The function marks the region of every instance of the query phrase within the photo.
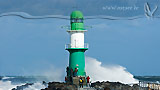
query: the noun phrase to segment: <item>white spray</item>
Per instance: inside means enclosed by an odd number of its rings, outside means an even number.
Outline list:
[[[86,58],[86,69],[87,75],[88,75],[92,78],[92,82],[99,81],[106,81],[117,82],[121,82],[126,84],[137,83],[138,83],[138,80],[134,79],[132,74],[125,70],[127,69],[119,65],[110,65],[102,66],[102,62],[99,61],[93,58],[87,57]]]
[[[10,90],[17,87],[18,86],[24,85],[22,84],[14,85],[10,82],[12,81],[2,81],[4,80],[12,78],[15,78],[13,77],[3,77],[1,82],[0,80],[0,90]]]

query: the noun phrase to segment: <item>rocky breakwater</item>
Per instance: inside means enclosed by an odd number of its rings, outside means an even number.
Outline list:
[[[139,85],[135,84],[131,86],[127,84],[125,84],[118,82],[110,82],[106,81],[108,82],[96,82],[91,84],[91,87],[95,88],[97,90],[139,90]],[[142,88],[142,90],[143,90],[143,89]]]
[[[78,90],[77,86],[75,85],[70,84],[62,82],[49,82],[48,85],[48,87],[44,89],[40,89],[43,90]]]
[[[97,82],[91,83],[91,85],[90,89],[88,88],[89,89],[85,89],[83,90],[139,90],[140,86],[139,88],[139,85],[136,84],[132,85],[125,84],[118,82],[111,82],[105,81],[107,82]],[[40,89],[43,90],[78,90],[78,86],[72,84],[61,82],[49,82],[46,88],[44,89]],[[14,90],[22,90],[30,85],[33,85],[31,84],[25,84],[27,85],[18,86],[17,89],[11,89]],[[142,88],[141,86],[141,90],[147,90],[147,88]]]
[[[129,84],[125,84],[118,82],[111,82],[105,81],[107,82],[99,82],[91,83],[91,88],[95,90],[139,90],[139,86],[136,84],[132,85],[134,86],[127,85]],[[51,82],[48,84],[48,88],[44,89],[41,90],[78,90],[78,86],[70,84],[57,82]],[[90,90],[89,88],[88,90]]]

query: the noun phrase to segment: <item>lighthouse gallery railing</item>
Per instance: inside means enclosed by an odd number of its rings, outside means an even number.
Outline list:
[[[65,49],[72,48],[89,48],[89,44],[87,43],[85,43],[84,46],[77,46],[69,44],[67,44],[65,45]]]

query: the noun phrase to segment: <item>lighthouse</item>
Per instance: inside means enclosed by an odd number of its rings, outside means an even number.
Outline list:
[[[84,77],[86,76],[85,67],[85,56],[84,54],[87,49],[88,51],[88,44],[84,43],[84,34],[87,30],[84,29],[84,21],[83,23],[84,19],[83,14],[79,11],[73,11],[70,16],[70,19],[71,29],[66,31],[69,33],[70,37],[70,44],[66,44],[66,48],[64,49],[68,50],[70,55],[69,56],[69,66],[67,68],[67,77],[72,77],[72,76],[74,77],[73,73],[74,73],[76,69],[77,73],[76,71],[76,77]]]

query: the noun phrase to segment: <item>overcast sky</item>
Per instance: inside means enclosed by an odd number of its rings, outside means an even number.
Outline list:
[[[160,6],[160,0],[120,0],[0,0],[0,13],[15,12],[25,12],[31,15],[37,16],[42,15],[69,15],[71,11],[75,10],[76,9],[81,10],[85,15],[90,16],[103,15],[119,17],[131,17],[135,16],[144,15],[144,4],[148,2],[151,13],[155,8],[156,6]],[[158,8],[155,14],[155,15],[159,15],[160,11]]]

